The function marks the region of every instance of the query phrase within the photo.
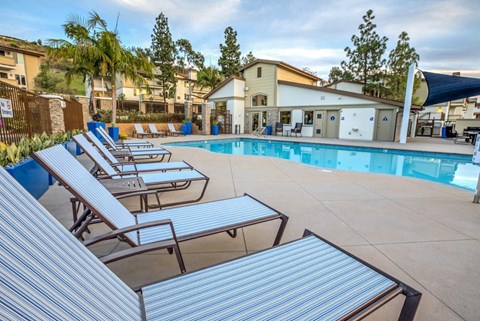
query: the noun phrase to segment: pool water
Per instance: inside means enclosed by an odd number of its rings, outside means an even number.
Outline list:
[[[424,152],[417,152],[400,150],[369,148],[309,143],[288,142],[241,138],[237,139],[203,141],[191,142],[171,143],[165,145],[195,147],[205,149],[213,152],[234,155],[245,155],[275,157],[323,168],[360,172],[378,173],[418,178],[446,184],[475,191],[480,171],[480,167],[472,163],[472,156]]]

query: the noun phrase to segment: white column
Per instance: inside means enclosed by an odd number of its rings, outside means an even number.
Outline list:
[[[409,68],[407,81],[403,112],[402,123],[400,134],[400,143],[405,145],[407,136],[409,119],[413,91],[413,87],[415,71],[415,64],[411,64]]]

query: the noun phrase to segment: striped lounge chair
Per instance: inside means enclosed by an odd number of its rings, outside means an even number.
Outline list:
[[[109,143],[106,144],[113,145],[118,145],[118,146],[123,148],[128,147],[134,147],[138,148],[143,147],[151,147],[155,146],[151,143],[147,141],[142,140],[126,141],[121,141],[115,142],[113,139],[106,131],[103,127],[97,127],[99,128],[97,132],[98,132],[105,141]]]
[[[153,135],[156,135],[158,137],[166,137],[165,131],[163,130],[161,130],[159,131],[154,123],[150,123],[149,125],[148,123],[150,133]]]
[[[169,161],[171,157],[171,152],[163,148],[158,147],[156,148],[133,148],[129,146],[125,147],[121,147],[115,144],[111,144],[109,141],[105,141],[110,148],[113,155],[118,158],[126,158],[129,160],[133,161],[136,159],[155,158],[155,161],[162,161],[167,155],[168,157],[167,161]],[[86,134],[88,138],[96,147],[100,149],[100,145],[103,145],[101,141],[91,132],[87,132]],[[161,159],[157,159],[160,155]]]
[[[190,187],[193,182],[199,182],[203,183],[199,196],[189,199],[177,201],[166,204],[158,204],[158,207],[163,207],[190,203],[199,201],[204,195],[209,182],[209,178],[195,169],[188,170],[139,173],[127,172],[119,173],[105,160],[96,158],[95,161],[97,165],[104,174],[97,176],[98,178],[109,179],[140,177],[146,185],[149,191],[153,191],[160,193],[185,190]],[[88,174],[90,176],[95,179],[67,150],[60,145],[57,145],[37,152],[32,155],[42,166],[54,176],[59,177],[64,180],[69,176],[75,179]]]
[[[134,124],[134,133],[137,137],[152,136],[150,133],[144,131],[144,130],[141,124]]]
[[[141,162],[120,162],[111,154],[109,150],[103,147],[103,157],[100,153],[86,138],[83,134],[79,134],[72,137],[73,139],[97,165],[97,163],[105,161],[119,173],[126,172],[136,172],[134,173],[142,172],[157,171],[176,170],[193,169],[193,167],[184,161],[178,162],[153,162],[149,163]]]
[[[172,123],[169,123],[167,124],[168,128],[168,133],[172,136],[184,135],[185,137],[185,134],[181,131],[177,131]]]
[[[404,294],[406,298],[398,320],[413,320],[422,295],[403,283],[372,267],[315,235],[307,235],[301,239],[217,265],[132,290],[78,241],[0,166],[0,249],[2,253],[0,261],[0,308],[2,319],[13,320],[234,320],[333,320],[360,319],[400,294]]]
[[[288,220],[286,216],[247,195],[240,197],[186,206],[141,213],[133,214],[127,209],[96,179],[60,145],[34,153],[33,157],[43,166],[88,209],[79,220],[83,224],[77,230],[78,237],[95,217],[99,218],[115,231],[106,234],[107,239],[112,239],[112,233],[123,234],[128,244],[135,246],[142,244],[152,244],[172,239],[179,242],[226,231],[232,237],[236,237],[236,229],[263,222],[280,219],[281,223],[274,244],[279,243]],[[125,233],[124,229],[127,229],[132,226],[154,224],[159,222],[165,222],[161,226],[144,230],[139,233]],[[97,236],[92,242],[103,241],[103,237]],[[64,152],[71,156],[70,160]]]

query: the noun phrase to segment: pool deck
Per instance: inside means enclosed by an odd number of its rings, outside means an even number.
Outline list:
[[[217,154],[197,148],[167,147],[173,154],[172,161],[185,160],[211,179],[202,201],[216,200],[248,193],[290,217],[282,242],[300,238],[305,227],[333,242],[422,292],[423,296],[416,320],[480,320],[480,204],[472,204],[473,192],[442,184],[417,179],[378,174],[358,173],[323,169],[274,158]],[[180,244],[188,272],[271,246],[278,223],[272,222],[243,229],[234,240],[224,233]],[[131,287],[160,280],[179,273],[175,257],[160,251],[141,255],[107,265]],[[272,139],[372,147],[453,153],[472,155],[474,146],[435,138],[414,138],[404,145],[388,142],[363,142],[323,139],[267,136]],[[39,200],[65,227],[70,227],[72,218],[68,192],[61,186],[55,185]],[[367,320],[395,320],[403,300],[398,298],[367,318]],[[148,139],[158,146],[166,142],[245,137],[255,138],[251,135],[221,135],[217,136],[195,136]],[[129,246],[113,239],[105,244],[92,247],[94,254],[104,255]],[[185,191],[165,194],[161,197],[166,201],[199,193],[199,186],[193,186]],[[109,230],[102,223],[91,227],[93,235]],[[137,208],[138,199],[123,201],[129,208]],[[83,154],[79,159],[87,167],[92,165]]]

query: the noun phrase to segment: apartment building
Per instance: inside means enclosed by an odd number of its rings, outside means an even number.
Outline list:
[[[211,90],[209,87],[202,87],[197,85],[196,80],[197,70],[191,69],[186,74],[180,73],[175,73],[176,81],[176,92],[174,98],[167,98],[165,104],[162,89],[158,84],[157,80],[148,80],[148,85],[138,86],[129,79],[119,75],[116,78],[116,95],[119,110],[135,110],[144,113],[184,113],[185,109],[185,104],[191,102],[192,111],[196,113],[201,113],[201,106],[205,101],[202,97]],[[97,108],[107,110],[111,110],[112,85],[110,77],[99,77],[94,80],[95,103]],[[86,94],[89,98],[92,92],[89,80],[85,83]]]
[[[26,89],[31,90],[35,89],[34,79],[40,71],[40,66],[45,59],[45,55],[42,47],[19,39],[0,35],[0,80],[13,85]]]

